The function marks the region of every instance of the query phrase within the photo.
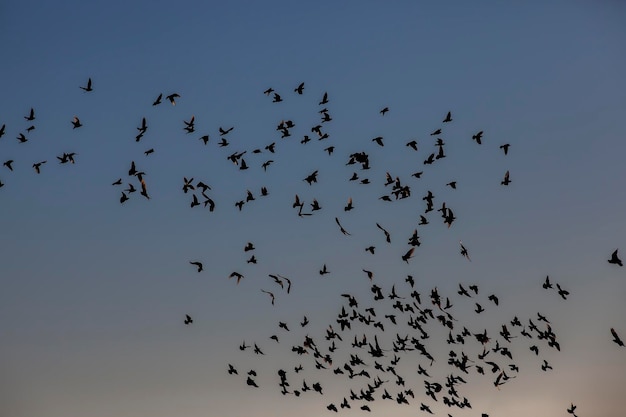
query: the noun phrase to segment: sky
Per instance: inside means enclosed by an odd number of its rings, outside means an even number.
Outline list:
[[[611,327],[626,341],[626,270],[607,261],[616,248],[626,257],[626,198],[623,193],[626,101],[625,4],[617,1],[555,1],[543,4],[396,2],[204,2],[138,1],[4,2],[0,7],[0,128],[0,162],[14,160],[0,172],[0,417],[64,416],[115,417],[332,415],[331,403],[344,415],[369,415],[359,407],[369,405],[373,415],[404,416],[426,415],[422,403],[440,416],[567,416],[572,403],[578,416],[621,417],[626,379],[626,349],[612,342]],[[410,304],[412,290],[421,293],[421,308],[455,317],[452,334],[488,332],[491,340],[483,346],[472,334],[463,343],[447,344],[448,330],[434,318],[424,324],[428,339],[405,324],[411,314],[392,308],[392,288]],[[397,373],[407,381],[402,388],[391,371],[377,371],[366,349],[352,348],[352,339],[365,335],[385,351],[380,363],[390,364],[395,335],[419,338],[435,359],[432,364],[416,351],[398,353]],[[424,381],[443,384],[451,373],[466,380],[457,390],[472,403],[472,409],[444,406],[445,387],[435,400],[425,394]],[[336,316],[350,307],[344,293],[357,298],[359,314],[373,306],[385,331],[354,321],[351,329],[341,331]],[[312,348],[305,356],[292,352],[309,335],[325,355],[334,340],[337,348],[327,369],[316,369]],[[560,352],[534,334],[529,339],[510,323],[517,316],[527,330],[531,321],[546,332],[545,316],[560,345]],[[511,379],[496,388],[496,376],[476,355],[497,346],[510,348],[512,360],[492,350],[486,360],[497,362]],[[339,408],[343,398],[366,387],[377,376],[386,382],[373,395],[377,401],[351,400],[351,409]],[[334,374],[357,352],[373,379]],[[199,189],[183,191],[184,178],[209,185],[215,210],[210,212]],[[412,387],[409,405],[380,399],[384,388],[394,395]],[[409,197],[395,200],[386,175],[411,188]],[[467,374],[449,364],[450,351],[471,358]],[[144,176],[149,200],[141,196],[139,178],[127,175],[133,161]],[[371,169],[348,164],[351,153],[367,152]],[[446,156],[427,166],[423,160],[437,151],[436,138],[442,138]],[[433,289],[454,305],[445,312],[430,301]],[[414,229],[421,239],[407,263],[402,260]],[[438,210],[444,201],[456,218],[449,228]],[[323,394],[301,391],[302,381],[323,386]],[[480,288],[471,298],[458,294],[459,284]],[[281,288],[268,274],[290,278],[292,289]],[[296,124],[284,139],[277,126],[288,119]],[[286,371],[289,394],[281,395],[279,369]],[[245,171],[227,156],[244,152]],[[427,191],[434,193],[434,211],[425,214]],[[130,182],[136,189],[122,205],[119,198]],[[238,349],[241,344],[258,345],[265,355]],[[310,128],[320,124],[329,137],[321,141]],[[381,287],[385,300],[373,300],[372,284]],[[498,334],[505,323],[513,336],[509,343]],[[60,163],[57,157],[74,152],[75,163]],[[148,128],[138,142],[135,138],[144,117]],[[292,205],[297,194],[303,203],[302,217]],[[330,324],[343,340],[325,338]],[[281,103],[262,92],[270,88],[282,97]],[[245,383],[251,369],[259,389]],[[556,282],[570,294],[564,299],[556,292]],[[174,106],[164,97],[173,93],[179,94]],[[317,170],[317,183],[303,181]],[[91,77],[93,92],[81,90]],[[194,132],[183,130],[193,116]],[[554,289],[541,287],[548,275]],[[45,160],[38,175],[32,165]],[[471,137],[483,130],[480,145]],[[418,364],[431,376],[417,375]],[[509,170],[511,184],[500,184]],[[323,209],[311,211],[314,198]],[[470,258],[460,255],[460,240]],[[203,262],[200,274],[191,261]],[[396,314],[398,325],[383,316]],[[244,275],[238,285],[232,271]],[[35,120],[24,120],[33,107]],[[377,224],[390,233],[390,244]],[[331,120],[322,123],[323,107]],[[350,235],[341,234],[336,218]],[[418,151],[405,145],[415,139]],[[71,128],[75,116],[83,126]],[[293,91],[304,81],[303,94]],[[344,210],[351,197],[354,210]],[[382,136],[384,147],[371,140]],[[541,370],[544,359],[553,369]],[[511,144],[506,156],[500,145]],[[200,206],[190,207],[194,194]],[[227,373],[230,363],[239,375]],[[275,142],[275,154],[265,148]],[[419,225],[421,214],[430,224]]]

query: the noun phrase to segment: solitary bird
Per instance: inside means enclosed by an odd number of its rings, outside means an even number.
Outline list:
[[[192,323],[193,323],[193,319],[187,314],[185,316],[184,324],[188,325]]]
[[[89,78],[85,87],[82,86],[78,87],[86,92],[89,92],[93,90],[92,87],[92,82],[91,78]]]
[[[201,262],[195,261],[190,261],[189,263],[197,267],[197,272],[201,272],[203,269],[203,264]]]
[[[380,114],[383,116],[389,111],[389,107],[384,107],[384,108],[380,110]]]
[[[620,267],[624,265],[623,264],[621,260],[618,256],[617,253],[618,253],[618,249],[616,249],[612,254],[610,259],[607,261],[612,264],[616,264],[620,266]]]
[[[614,329],[615,328],[611,328],[610,330],[613,336],[613,342],[622,347],[624,347],[625,346],[623,341],[620,338]]]

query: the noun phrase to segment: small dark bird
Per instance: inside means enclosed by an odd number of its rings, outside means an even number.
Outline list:
[[[154,153],[154,149],[152,148],[147,150],[143,153],[147,156],[150,154]]]
[[[461,251],[461,255],[465,257],[470,261],[471,261],[467,250],[464,246],[460,240]]]
[[[247,385],[252,386],[258,388],[258,386],[254,380],[249,376],[248,376],[246,381]]]
[[[620,267],[624,265],[623,264],[621,260],[618,256],[617,253],[618,253],[618,249],[616,249],[612,254],[610,259],[607,261],[612,264],[616,264],[620,266]]]
[[[122,191],[122,196],[120,198],[120,203],[122,203],[122,204],[129,199],[127,195],[123,192]]]
[[[380,114],[383,116],[389,111],[389,107],[384,107],[384,108],[380,110]]]
[[[20,133],[17,138],[18,142],[20,143],[24,143],[28,141],[28,140],[24,134],[22,133]]]
[[[567,410],[568,413],[574,415],[572,416],[577,417],[575,413],[575,409],[578,407],[572,403],[571,403],[570,407]]]
[[[202,271],[203,269],[203,264],[201,262],[195,261],[190,261],[189,263],[197,267],[197,271],[198,273]]]
[[[3,124],[0,128],[0,138],[5,134],[6,126],[6,124]]]
[[[624,347],[625,345],[623,341],[620,338],[614,328],[611,328],[610,330],[613,337],[613,342],[617,344],[619,346]]]
[[[329,93],[325,92],[322,99],[318,104],[320,105],[324,105],[328,103],[328,94]]]
[[[35,115],[34,110],[35,109],[31,108],[28,116],[24,116],[25,120],[30,121],[35,120]]]
[[[275,103],[283,101],[280,95],[276,93],[274,93],[273,102]]]
[[[508,144],[501,145],[499,148],[503,150],[505,155],[509,154],[508,153],[508,150],[510,146],[510,144],[506,143]]]
[[[297,88],[294,89],[294,93],[295,92],[301,95],[303,94],[304,86],[304,82],[303,82],[299,84]]]
[[[209,135],[205,135],[201,137],[200,136],[199,140],[202,140],[205,146],[206,145],[207,145],[209,141]]]
[[[495,305],[497,305],[499,304],[499,300],[497,296],[493,294],[492,294],[487,298],[491,301],[494,302]]]
[[[233,272],[229,275],[229,279],[235,277],[237,278],[237,284],[239,284],[239,283],[244,277],[243,275],[237,272]]]
[[[34,168],[37,174],[40,174],[40,167],[41,165],[46,163],[47,161],[43,160],[45,161],[43,161],[36,163],[33,164],[33,168]]]
[[[543,286],[542,284],[543,289],[549,289],[553,288],[553,285],[550,283],[549,276],[546,276],[545,283],[544,281]]]
[[[443,119],[443,123],[451,122],[452,121],[451,112],[448,112],[444,120]]]
[[[387,243],[391,243],[390,237],[390,233],[385,229],[378,223],[376,223],[376,226],[381,230],[382,230],[385,235]]]
[[[418,150],[417,143],[418,142],[414,140],[409,142],[405,145],[408,147],[410,147],[416,151]]]
[[[569,295],[569,292],[561,288],[560,284],[557,283],[556,285],[558,290],[558,294],[565,300],[567,299],[567,295]]]
[[[482,144],[481,140],[483,135],[483,131],[479,131],[479,132],[473,135],[472,138],[472,139],[476,141],[478,145]]]
[[[442,130],[440,129],[438,129],[434,131],[429,135],[434,136],[441,134]]]
[[[161,92],[156,99],[152,104],[154,106],[161,104],[162,100],[161,102],[163,94]]]
[[[271,299],[271,304],[274,305],[275,301],[275,297],[273,293],[272,292],[261,289],[261,291],[269,295]]]
[[[273,92],[274,92],[274,89],[270,87],[271,88],[269,88],[263,92],[264,94],[268,96]]]
[[[9,170],[13,171],[12,163],[15,161],[11,159],[12,160],[8,160],[3,163],[3,166],[6,166]]]
[[[323,276],[324,275],[330,273],[327,268],[326,264],[324,264],[322,268],[319,272],[319,274]]]
[[[402,260],[404,260],[408,265],[408,260],[413,257],[413,253],[415,249],[416,248],[412,247],[402,256]]]
[[[73,130],[74,129],[81,127],[82,125],[79,118],[76,116],[74,116],[72,122],[73,126]]]
[[[384,145],[383,141],[383,137],[379,136],[374,138],[373,137],[372,141],[377,143],[379,146],[383,147]]]
[[[122,184],[122,180],[120,177],[118,180],[112,183],[113,186],[117,185],[121,185]]]
[[[420,172],[416,172],[410,175],[418,179],[422,177],[420,176],[424,173],[421,170]]]
[[[228,368],[228,373],[232,375],[233,374],[237,375],[238,374],[237,370],[232,366],[234,365],[228,364],[229,370]]]
[[[447,182],[446,186],[450,186],[452,189],[456,189],[456,181],[453,181],[448,183]]]
[[[347,232],[341,224],[338,218],[336,217],[335,216],[335,220],[340,229],[341,233],[345,235],[350,236],[350,233]]]
[[[170,101],[173,106],[177,105],[175,100],[176,98],[180,98],[180,95],[176,93],[174,93],[167,96],[166,95],[166,99]]]
[[[79,88],[87,92],[93,91],[92,86],[92,81],[90,77],[87,82],[87,83],[86,87],[80,86]]]
[[[188,325],[194,322],[193,321],[193,320],[190,316],[186,314],[185,317],[184,324]]]
[[[508,186],[510,183],[511,182],[509,176],[510,175],[508,170],[507,170],[504,177],[503,181],[501,181],[501,185],[503,185]]]

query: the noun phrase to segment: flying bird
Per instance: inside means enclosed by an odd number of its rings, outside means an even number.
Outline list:
[[[185,316],[184,324],[188,325],[192,323],[193,323],[193,319],[187,314]]]
[[[203,264],[201,262],[195,261],[190,261],[189,263],[197,267],[197,272],[201,272],[203,269]]]
[[[89,78],[85,87],[82,86],[78,87],[86,92],[88,92],[93,91],[92,86],[92,82],[91,78]]]
[[[176,104],[176,99],[181,97],[180,96],[178,93],[174,93],[167,96],[166,95],[166,99],[170,101],[173,106],[177,105]]]
[[[614,328],[611,328],[610,330],[613,337],[613,342],[617,344],[619,346],[624,347],[625,345],[623,341],[620,338]]]
[[[621,260],[618,256],[618,249],[616,249],[612,254],[610,259],[607,261],[612,264],[616,264],[620,266],[620,267],[624,265],[623,264]]]

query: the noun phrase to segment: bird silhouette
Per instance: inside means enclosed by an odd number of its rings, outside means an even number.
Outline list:
[[[625,346],[623,341],[620,338],[614,328],[611,328],[610,330],[613,337],[613,342],[617,344],[619,346],[623,347]]]
[[[93,91],[92,86],[92,81],[90,77],[87,82],[87,85],[83,87],[83,86],[78,87],[86,92],[90,92]]]
[[[445,123],[450,122],[452,121],[451,112],[448,112],[445,118],[442,122]]]
[[[170,101],[170,102],[174,107],[176,104],[176,99],[181,97],[180,96],[178,93],[173,93],[167,96],[166,95],[166,99]],[[159,96],[159,100],[160,98],[162,96]]]
[[[503,181],[501,181],[501,185],[503,185],[508,186],[510,183],[511,182],[509,177],[510,175],[508,170],[507,170],[504,177]]]
[[[619,265],[620,267],[624,265],[623,264],[621,260],[618,256],[618,249],[616,249],[612,254],[610,259],[608,261],[609,263]]]
[[[193,319],[187,314],[186,313],[184,323],[185,325],[189,325],[189,324],[193,323]]]

